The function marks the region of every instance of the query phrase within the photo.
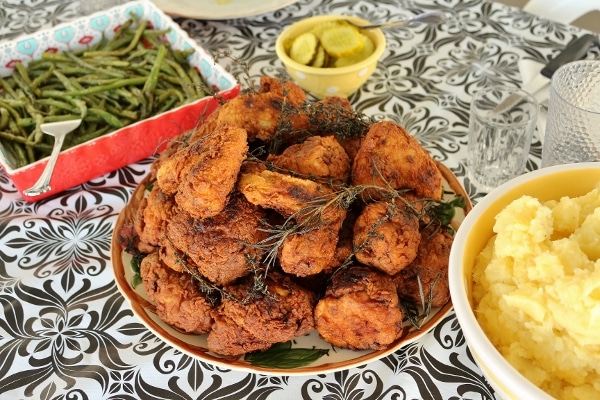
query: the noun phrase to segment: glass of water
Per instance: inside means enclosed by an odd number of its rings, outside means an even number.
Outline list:
[[[504,87],[491,87],[474,94],[470,109],[470,121],[468,139],[468,155],[467,162],[469,178],[481,191],[489,191],[524,172],[532,138],[537,122],[539,107],[537,100],[530,94],[518,88]]]

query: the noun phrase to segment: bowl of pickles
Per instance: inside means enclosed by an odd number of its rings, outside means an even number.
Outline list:
[[[368,25],[369,21],[356,17],[341,15],[322,15],[301,20],[285,28],[276,40],[276,52],[291,78],[305,90],[317,98],[321,99],[332,96],[348,97],[362,86],[374,72],[386,46],[385,36],[380,29],[363,30],[356,27],[346,21],[361,25]]]

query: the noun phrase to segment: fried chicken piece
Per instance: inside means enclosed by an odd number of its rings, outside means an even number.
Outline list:
[[[211,314],[213,307],[199,289],[197,284],[189,274],[177,272],[167,267],[160,261],[157,253],[151,253],[142,260],[140,268],[140,274],[149,299],[156,304],[156,313],[159,318],[169,324],[186,332],[202,334],[210,331],[213,321]]]
[[[187,272],[186,267],[192,269],[197,269],[197,267],[191,258],[182,251],[175,247],[171,241],[167,239],[168,240],[164,240],[162,245],[157,252],[160,260],[168,267],[178,272]]]
[[[358,150],[367,131],[367,122],[363,120],[362,116],[355,112],[349,100],[344,97],[332,96],[324,99],[314,104],[314,109],[321,110],[320,123],[318,124],[326,128],[318,134],[335,134],[339,142],[344,149],[351,160],[353,160]],[[329,115],[329,121],[324,121],[325,117]]]
[[[376,185],[384,188],[389,186],[395,189],[412,189],[420,197],[440,200],[442,196],[442,175],[432,157],[419,143],[417,139],[410,135],[398,124],[386,121],[380,121],[372,124],[353,161],[352,174],[352,185]],[[365,193],[366,197],[378,197],[376,190]]]
[[[264,169],[260,164],[248,164],[243,169],[238,182],[238,188],[251,203],[277,211],[285,217],[291,217],[299,225],[298,230],[299,234],[293,234],[287,237],[281,247],[278,256],[282,268],[285,272],[299,276],[305,276],[319,273],[333,262],[340,228],[345,216],[345,210],[334,205],[325,206],[326,199],[332,194],[332,190],[321,184],[309,180],[297,178]],[[320,213],[315,213],[315,207],[319,207],[319,200],[323,200],[323,208]]]
[[[280,173],[267,170],[264,166],[256,163],[246,163],[240,174],[237,185],[239,191],[253,204],[266,208],[273,209],[286,217],[290,217],[304,208],[309,203],[332,194],[332,190],[325,185],[306,179],[294,177]]]
[[[378,350],[385,348],[402,335],[403,329],[402,323],[403,315],[398,305],[398,298],[395,285],[391,277],[364,266],[354,266],[345,270],[340,271],[332,276],[332,281],[324,297],[320,299],[314,311],[316,327],[321,337],[326,341],[337,347],[359,350],[369,349]]]
[[[355,255],[359,262],[376,268],[390,275],[394,275],[410,264],[416,257],[421,236],[419,229],[419,220],[413,211],[409,209],[403,201],[399,200],[381,201],[369,204],[363,209],[354,226],[354,247],[358,250]]]
[[[225,206],[229,195],[235,185],[240,168],[248,150],[247,137],[245,129],[226,126],[219,126],[212,132],[194,141],[190,146],[182,148],[161,164],[157,174],[157,183],[166,194],[175,195],[175,201],[184,210],[196,218],[206,218],[214,216],[221,212]]]
[[[429,228],[421,232],[422,237],[418,249],[417,256],[413,262],[394,277],[400,297],[420,306],[426,306],[422,303],[419,279],[421,284],[425,305],[431,297],[431,307],[439,307],[447,303],[450,298],[448,276],[448,267],[450,251],[453,240],[452,236],[445,230],[440,229],[436,230]]]
[[[203,117],[201,122],[194,130],[183,132],[170,140],[169,141],[167,147],[161,152],[156,160],[152,164],[150,170],[150,179],[155,181],[158,170],[164,161],[165,161],[182,148],[187,147],[192,142],[201,137],[205,136],[215,130],[217,125],[216,123],[218,114],[217,110],[205,117]]]
[[[306,93],[297,85],[290,81],[282,81],[278,79],[262,76],[259,91],[255,93],[247,93],[237,96],[221,106],[218,118],[218,125],[229,125],[245,129],[247,132],[249,141],[271,139],[276,133],[282,111],[290,109],[290,116],[297,114],[296,110],[306,101]]]
[[[330,267],[337,261],[336,257],[336,253],[340,230],[346,214],[345,210],[335,207],[328,207],[320,218],[316,227],[306,229],[301,229],[300,233],[289,236],[285,239],[280,249],[278,256],[279,262],[281,267],[284,272],[301,277],[317,274]],[[298,223],[302,223],[301,219]]]
[[[288,107],[282,116],[276,133],[270,144],[272,154],[278,154],[285,148],[303,141],[312,136],[334,136],[346,152],[350,159],[353,159],[362,138],[366,133],[370,122],[354,111],[351,104],[347,98],[332,96],[316,102],[306,102],[298,109]]]
[[[213,283],[220,285],[229,284],[248,273],[253,266],[251,260],[259,260],[262,255],[262,251],[254,245],[266,238],[267,234],[261,230],[265,214],[263,210],[251,204],[239,192],[234,192],[224,210],[213,218],[197,219],[185,212],[181,212],[174,216],[167,230],[168,240],[187,257],[191,259],[193,264],[189,266],[197,268],[201,275]]]
[[[207,345],[208,349],[218,354],[229,356],[236,356],[254,351],[267,349],[276,343],[285,342],[308,332],[314,328],[313,308],[316,301],[315,294],[295,283],[287,276],[272,271],[267,277],[265,283],[268,289],[268,295],[252,292],[253,281],[250,279],[241,284],[223,288],[236,298],[224,297],[222,303],[212,314],[215,321],[207,339]]]
[[[161,246],[163,241],[166,236],[166,228],[169,222],[178,211],[178,208],[172,196],[168,196],[162,191],[158,185],[154,185],[148,196],[142,199],[137,210],[137,214],[134,220],[134,224],[135,230],[139,237],[138,249],[143,252],[150,253],[154,251]]]
[[[343,221],[342,226],[339,231],[339,236],[333,259],[331,261],[330,265],[326,266],[323,271],[327,274],[332,273],[337,268],[347,263],[354,255],[353,232],[353,228],[356,222],[358,216],[362,210],[358,209],[355,207],[347,210],[346,215]]]
[[[332,136],[313,136],[306,139],[304,142],[290,146],[280,155],[269,155],[267,161],[271,162],[277,167],[284,170],[291,171],[306,178],[321,182],[325,182],[329,181],[335,184],[344,183],[348,181],[351,167],[350,160],[344,149],[336,139]]]

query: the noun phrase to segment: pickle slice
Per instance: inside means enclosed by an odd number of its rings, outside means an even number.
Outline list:
[[[322,30],[320,41],[326,52],[333,57],[339,58],[342,57],[348,57],[360,52],[364,46],[362,37],[357,28],[344,24]]]
[[[317,38],[321,39],[322,34],[325,30],[342,26],[347,26],[348,24],[343,21],[336,20],[332,21],[328,21],[320,23],[313,27],[312,31],[317,37]]]
[[[355,64],[366,59],[373,53],[375,49],[375,45],[373,41],[367,35],[361,34],[364,45],[361,51],[354,55],[346,57],[336,59],[334,63],[334,67],[343,67]]]
[[[320,68],[325,67],[328,62],[329,57],[328,56],[324,49],[320,44],[318,47],[314,58],[310,65],[314,67]]]
[[[295,38],[291,45],[289,54],[291,59],[301,64],[306,65],[310,64],[314,58],[316,54],[319,43],[317,36],[311,32],[307,32],[302,34]]]

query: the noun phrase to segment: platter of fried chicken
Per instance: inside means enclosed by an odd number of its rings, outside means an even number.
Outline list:
[[[394,122],[374,120],[354,111],[347,99],[334,97],[312,102],[295,83],[262,76],[259,86],[223,103],[191,132],[183,132],[155,159],[148,174],[118,218],[112,238],[112,262],[117,285],[142,323],[168,344],[196,358],[223,367],[266,374],[290,375],[328,372],[357,366],[388,355],[432,329],[451,309],[447,277],[448,258],[454,232],[471,207],[468,197],[452,172],[437,161],[403,127]]]

